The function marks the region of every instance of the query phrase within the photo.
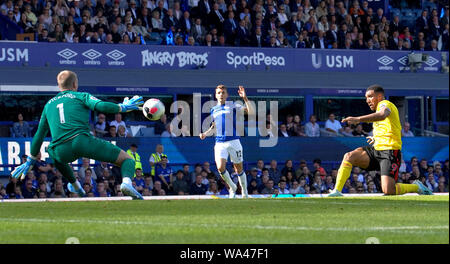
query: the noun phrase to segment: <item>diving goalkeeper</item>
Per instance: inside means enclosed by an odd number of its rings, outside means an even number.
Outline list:
[[[23,178],[36,162],[36,157],[39,152],[45,136],[50,132],[52,140],[48,148],[48,153],[53,160],[55,166],[69,182],[68,187],[69,191],[76,193],[81,197],[86,195],[81,185],[75,177],[71,168],[68,164],[82,157],[108,162],[121,167],[121,172],[123,179],[120,189],[126,195],[130,196],[134,199],[143,199],[140,193],[135,190],[132,185],[132,180],[135,170],[135,162],[127,153],[111,143],[94,137],[90,134],[89,123],[90,110],[106,113],[122,113],[137,110],[143,103],[143,98],[135,95],[132,99],[125,98],[123,103],[118,104],[102,101],[87,93],[78,92],[78,78],[74,72],[65,70],[58,74],[57,79],[58,86],[61,92],[47,102],[42,113],[37,132],[32,141],[30,155],[25,163],[17,167],[12,173],[13,178]]]

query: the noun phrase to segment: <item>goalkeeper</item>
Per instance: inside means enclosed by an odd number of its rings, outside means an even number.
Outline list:
[[[121,113],[139,109],[139,106],[143,104],[143,97],[135,96],[131,99],[125,98],[122,104],[116,104],[102,101],[87,93],[77,92],[78,86],[78,76],[73,72],[65,70],[58,74],[57,79],[58,86],[61,92],[47,102],[42,113],[38,128],[31,145],[31,157],[28,157],[26,162],[15,169],[12,173],[13,178],[23,178],[35,163],[45,136],[50,130],[52,140],[48,148],[48,153],[53,160],[55,166],[69,182],[68,187],[69,191],[76,193],[81,197],[86,195],[78,180],[74,177],[72,169],[68,164],[82,157],[108,162],[121,167],[121,172],[123,179],[120,189],[123,193],[135,199],[143,199],[140,193],[135,190],[132,185],[132,180],[135,170],[135,161],[123,150],[107,141],[96,138],[90,134],[89,121],[90,110],[106,113]]]

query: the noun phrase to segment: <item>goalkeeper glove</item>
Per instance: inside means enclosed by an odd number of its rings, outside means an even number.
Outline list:
[[[122,113],[125,112],[129,112],[133,110],[139,110],[139,106],[143,105],[144,104],[142,96],[138,96],[136,95],[130,99],[127,97],[125,97],[123,103],[118,104],[121,108],[120,112]]]
[[[33,157],[27,157],[27,161],[23,164],[15,168],[11,174],[13,178],[19,178],[23,180],[28,172],[30,171],[36,162],[36,159]]]

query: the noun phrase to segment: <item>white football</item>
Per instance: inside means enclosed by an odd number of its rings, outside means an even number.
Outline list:
[[[163,103],[158,99],[154,98],[150,98],[152,99],[147,100],[142,107],[142,110],[145,117],[150,120],[154,121],[159,120],[161,116],[165,113],[165,107]]]

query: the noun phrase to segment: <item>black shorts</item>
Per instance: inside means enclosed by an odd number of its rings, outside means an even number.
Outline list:
[[[397,182],[399,169],[401,164],[401,150],[380,150],[382,151],[375,150],[373,146],[364,146],[363,148],[369,156],[370,160],[369,166],[364,170],[371,171],[380,171],[381,175],[386,175],[394,178]]]

